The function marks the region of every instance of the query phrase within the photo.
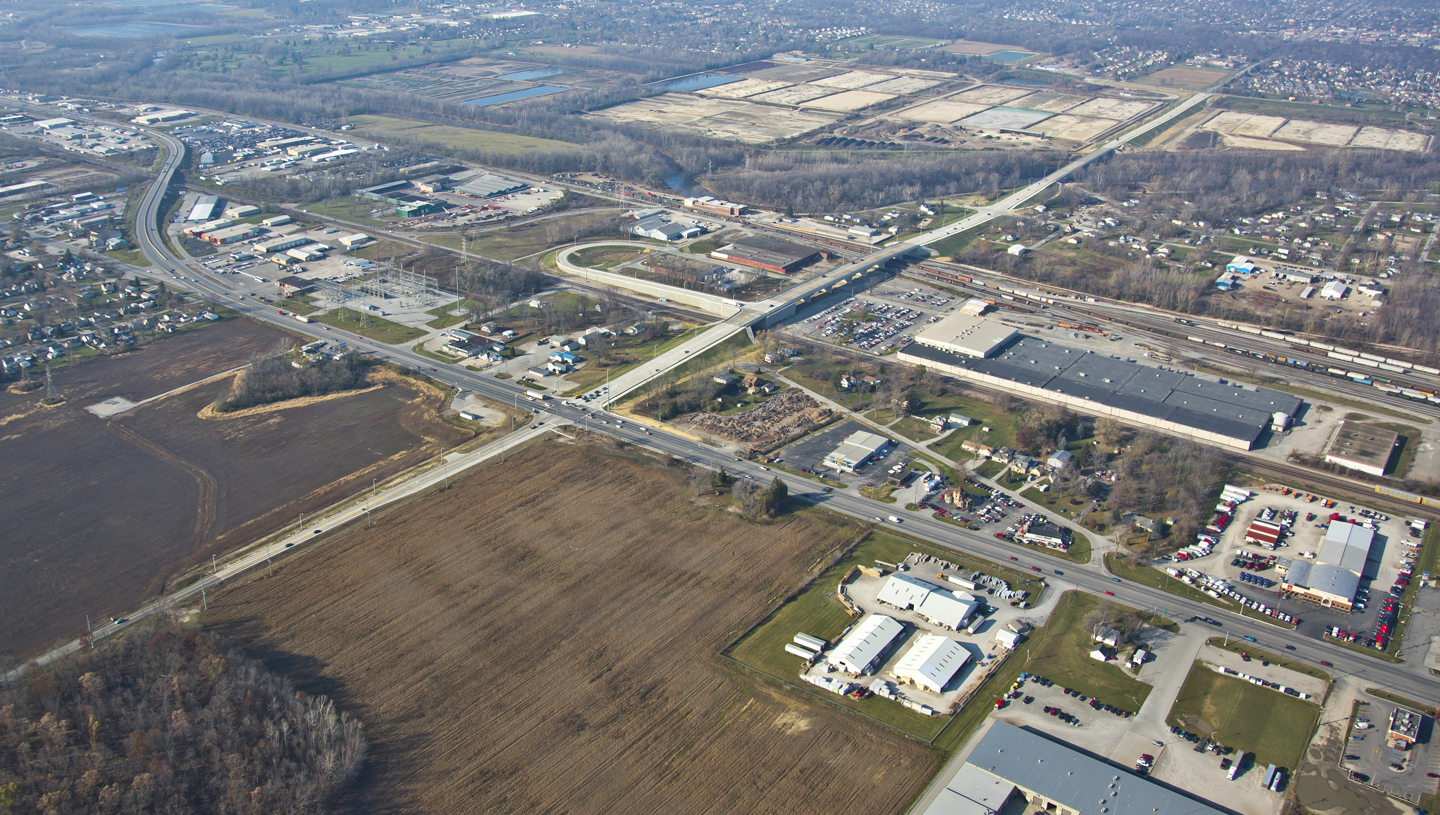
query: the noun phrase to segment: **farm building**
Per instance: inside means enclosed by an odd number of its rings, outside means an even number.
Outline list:
[[[1083,413],[1113,417],[1130,424],[1242,450],[1252,449],[1277,412],[1299,415],[1302,400],[1292,394],[1261,387],[1245,387],[1151,367],[1023,335],[989,358],[956,351],[926,340],[925,331],[916,340],[898,352],[899,361],[991,386],[1021,396],[1064,405]]]
[[[780,273],[790,273],[795,271],[819,257],[819,251],[782,240],[759,236],[751,236],[711,251],[711,256],[717,259]]]
[[[1332,521],[1314,562],[1295,560],[1291,562],[1282,585],[1282,592],[1329,607],[1347,611],[1352,608],[1373,540],[1373,531],[1357,525],[1339,521]]]
[[[940,635],[924,635],[919,637],[909,650],[901,658],[894,671],[896,676],[933,693],[940,694],[958,671],[965,665],[969,658],[969,653],[955,641]]]
[[[836,669],[856,676],[865,674],[880,658],[903,631],[903,626],[893,618],[879,614],[871,614],[855,625],[835,647],[827,657],[828,664]]]
[[[891,442],[888,438],[864,431],[858,431],[846,437],[823,461],[824,465],[843,472],[853,472],[868,461]]]
[[[997,719],[922,815],[978,815],[1001,812],[1102,813],[1113,815],[1223,815],[1223,810],[1112,764],[1038,733]]]
[[[1393,451],[1399,440],[1398,432],[1370,425],[1342,420],[1325,453],[1325,461],[1379,477],[1384,475]]]
[[[999,322],[958,313],[947,317],[919,332],[916,336],[916,343],[972,357],[987,358],[995,355],[1008,343],[1019,335],[1017,331]]]

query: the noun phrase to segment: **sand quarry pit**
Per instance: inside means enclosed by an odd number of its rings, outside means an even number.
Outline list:
[[[861,534],[855,523],[811,508],[759,525],[693,496],[682,472],[611,450],[550,442],[514,455],[503,465],[470,472],[453,487],[377,518],[374,529],[352,529],[276,573],[212,597],[211,625],[308,689],[325,692],[364,723],[371,748],[367,773],[347,802],[349,812],[419,812],[814,813],[899,811],[920,790],[940,760],[929,748],[772,684],[722,659],[719,650],[763,616],[835,550]]]

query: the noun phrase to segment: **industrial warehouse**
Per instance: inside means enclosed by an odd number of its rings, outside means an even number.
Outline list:
[[[1181,794],[1168,787],[1028,730],[997,719],[923,815],[990,815],[1003,812],[1041,812],[1074,815],[1081,813],[1107,813],[1113,815],[1221,815],[1225,811]]]
[[[818,258],[820,254],[817,250],[776,239],[760,236],[751,236],[711,251],[711,257],[721,260],[775,272],[790,274]]]
[[[1280,591],[1295,598],[1346,611],[1351,611],[1369,556],[1374,537],[1372,530],[1352,523],[1332,520],[1314,561],[1281,559],[1278,567],[1284,578]]]
[[[1341,420],[1325,454],[1324,461],[1379,477],[1383,476],[1399,439],[1397,432],[1365,424]]]
[[[842,472],[854,472],[884,450],[891,440],[883,436],[865,431],[858,431],[846,437],[823,461],[824,466],[830,467]]]
[[[1301,399],[1287,393],[1264,388],[1251,389],[1146,366],[1021,335],[994,322],[957,313],[918,333],[914,342],[899,351],[898,360],[1001,389],[1006,392],[1059,403],[1086,413],[1108,416],[1136,425],[1242,450],[1254,449],[1266,427],[1284,428],[1301,408]]]

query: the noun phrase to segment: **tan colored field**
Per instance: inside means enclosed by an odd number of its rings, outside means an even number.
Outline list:
[[[1063,114],[1052,117],[1030,128],[1053,138],[1081,142],[1085,142],[1093,139],[1116,125],[1114,120],[1081,117],[1068,114]]]
[[[887,80],[892,79],[892,75],[863,71],[851,71],[846,73],[814,80],[811,84],[840,89],[856,89]]]
[[[1223,134],[1254,138],[1266,138],[1286,122],[1283,117],[1267,116],[1230,111],[1225,111],[1212,118],[1202,125],[1200,129],[1218,132]]]
[[[1251,138],[1221,133],[1221,138],[1224,146],[1246,149],[1253,149],[1279,151],[1304,151],[1303,147],[1283,142],[1266,139]]]
[[[1350,146],[1354,147],[1375,148],[1420,152],[1426,148],[1430,138],[1422,134],[1368,126],[1363,128],[1351,141]]]
[[[867,91],[900,95],[910,94],[925,90],[939,85],[941,81],[911,77],[897,77],[872,85],[865,86]]]
[[[929,102],[906,109],[893,115],[907,120],[946,124],[987,109],[987,105],[943,99]]]
[[[1009,106],[1022,109],[1058,113],[1066,111],[1086,101],[1086,97],[1069,95],[1046,91],[1028,95],[1012,101]]]
[[[720,509],[695,505],[681,476],[594,449],[545,444],[460,479],[455,488],[379,518],[374,529],[346,532],[315,554],[289,563],[277,574],[214,596],[207,623],[292,677],[301,689],[323,690],[364,723],[371,748],[367,774],[347,805],[351,812],[781,813],[899,812],[937,769],[938,755],[917,743],[771,685],[719,658],[720,648],[761,617],[837,547],[859,535],[853,523],[809,510],[758,526]]]
[[[801,103],[800,108],[813,108],[841,112],[859,110],[894,98],[893,95],[860,90],[851,90]]]
[[[1074,107],[1069,108],[1066,112],[1072,115],[1102,118],[1118,121],[1126,120],[1139,115],[1153,107],[1152,103],[1136,101],[1128,101],[1109,98],[1096,98]]]
[[[707,99],[685,94],[671,93],[626,103],[587,114],[648,127],[678,127],[698,131],[714,138],[731,139],[748,143],[763,143],[783,138],[791,138],[832,123],[838,119],[834,114],[817,111],[786,110],[737,100]]]
[[[1032,93],[1030,89],[995,85],[983,85],[951,95],[948,99],[958,101],[975,103],[988,106],[997,105],[1003,105],[1011,101]]]
[[[1353,125],[1336,125],[1304,120],[1292,119],[1271,135],[1273,139],[1307,142],[1336,147],[1346,145],[1359,128]]]
[[[1176,88],[1186,90],[1196,90],[1210,86],[1224,78],[1229,73],[1225,70],[1182,66],[1172,66],[1164,69],[1139,80],[1139,83],[1169,88]]]
[[[807,84],[800,84],[787,87],[777,90],[758,94],[751,97],[750,101],[784,105],[794,105],[836,93],[836,89]]]
[[[694,91],[699,95],[713,98],[734,99],[742,99],[758,94],[789,87],[791,83],[780,81],[770,81],[755,79],[745,79],[738,82],[734,82],[710,88]]]

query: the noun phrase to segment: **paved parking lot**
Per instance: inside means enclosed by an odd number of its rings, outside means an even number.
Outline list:
[[[1355,725],[1348,733],[1340,768],[1357,774],[1354,779],[1365,781],[1392,796],[1418,803],[1421,794],[1435,794],[1438,781],[1426,774],[1440,773],[1440,752],[1432,749],[1434,719],[1423,715],[1418,735],[1419,742],[1407,750],[1395,749],[1387,740],[1387,728],[1397,705],[1366,695],[1357,710]]]
[[[853,420],[847,420],[806,436],[779,451],[778,455],[786,466],[796,469],[807,469],[823,473],[828,477],[837,477],[836,471],[822,466],[823,461],[847,436],[860,431],[873,432],[871,428]],[[863,484],[878,479],[883,483],[886,470],[902,458],[897,454],[905,448],[892,444],[887,454],[878,461],[860,468],[856,474],[840,473],[838,477],[852,482],[859,480]]]
[[[913,334],[924,326],[937,321],[964,300],[907,280],[893,279],[879,284],[862,295],[833,304],[792,324],[794,328],[806,336],[819,341],[840,343],[858,349],[880,354],[909,342]],[[856,319],[861,314],[869,315],[866,319]]]

